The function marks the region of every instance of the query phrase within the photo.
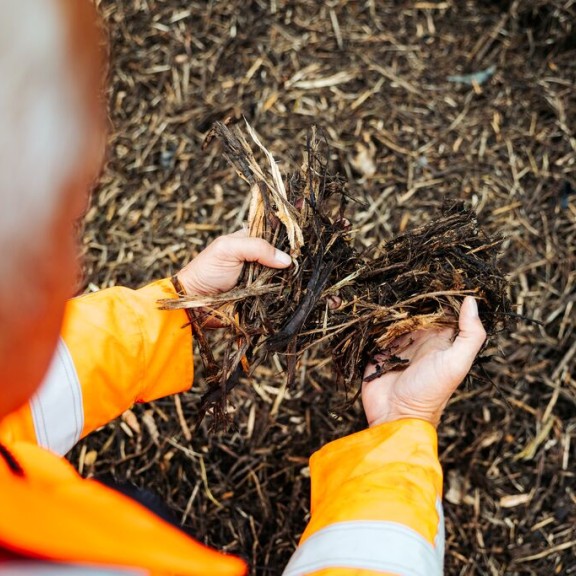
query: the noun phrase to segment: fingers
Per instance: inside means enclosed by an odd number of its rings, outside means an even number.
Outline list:
[[[339,309],[342,304],[342,298],[338,295],[330,295],[326,297],[326,302],[328,306],[329,309],[333,311]]]
[[[459,332],[452,345],[451,352],[457,360],[459,372],[466,374],[472,365],[486,338],[486,333],[478,314],[478,307],[475,298],[468,296],[464,300],[460,311],[459,322]]]
[[[292,262],[289,255],[277,249],[268,242],[260,238],[248,237],[246,231],[242,230],[232,234],[219,237],[189,263],[179,272],[178,277],[187,294],[203,295],[216,294],[231,290],[237,283],[245,262],[258,262],[265,266],[273,268],[287,268]]]
[[[238,263],[249,262],[258,262],[263,265],[273,268],[287,268],[292,262],[291,256],[277,249],[264,239],[253,237],[247,237],[245,230],[241,230],[236,233],[218,238],[214,243],[214,250],[224,259]]]

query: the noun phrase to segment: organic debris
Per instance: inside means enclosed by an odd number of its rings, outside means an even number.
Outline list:
[[[347,177],[349,194],[363,201],[348,208],[353,244],[361,255],[381,256],[384,243],[440,215],[443,198],[450,197],[472,206],[488,235],[503,236],[501,266],[510,272],[509,296],[515,313],[537,319],[544,325],[521,322],[484,351],[479,373],[456,391],[438,428],[438,450],[445,475],[446,575],[576,576],[576,368],[576,194],[576,83],[576,5],[573,0],[485,0],[418,2],[332,0],[192,2],[184,0],[95,0],[110,31],[112,57],[109,108],[111,123],[108,163],[92,199],[83,236],[85,278],[81,292],[119,285],[135,288],[175,273],[215,237],[240,229],[249,212],[248,188],[225,163],[220,146],[200,147],[214,121],[244,114],[287,173],[300,168],[300,146],[313,122],[326,128],[330,166]],[[69,458],[85,476],[106,475],[157,491],[176,513],[184,527],[204,543],[247,558],[253,576],[281,575],[298,542],[310,512],[309,456],[324,444],[366,427],[360,404],[339,411],[348,398],[335,386],[330,351],[319,346],[304,352],[293,388],[287,389],[279,354],[273,354],[229,395],[228,411],[234,410],[234,428],[213,432],[208,417],[192,437],[188,426],[194,424],[206,386],[200,359],[195,357],[196,381],[188,392],[131,408],[140,427],[118,419],[81,441]],[[498,71],[481,86],[448,82],[447,77],[485,70],[494,64]],[[160,438],[145,424],[154,419]]]
[[[257,162],[254,151],[237,125],[231,129],[217,121],[212,131],[224,144],[225,156],[250,187],[251,195],[248,229],[251,236],[266,238],[278,248],[292,254],[294,267],[282,270],[268,269],[257,263],[248,264],[237,287],[226,293],[211,297],[191,295],[161,302],[165,309],[197,309],[191,320],[199,345],[209,388],[202,401],[197,422],[201,422],[207,410],[214,408],[217,424],[223,420],[226,396],[238,383],[242,375],[249,374],[271,354],[279,354],[285,368],[289,384],[293,382],[300,358],[310,347],[321,346],[331,355],[338,381],[348,389],[360,383],[366,362],[379,356],[378,372],[367,376],[367,381],[408,363],[401,356],[411,340],[399,347],[398,338],[421,329],[458,328],[458,315],[462,297],[473,294],[480,302],[481,318],[489,334],[506,327],[511,316],[506,279],[496,263],[501,238],[491,238],[479,227],[475,214],[460,202],[445,202],[441,216],[386,243],[378,257],[359,253],[352,245],[345,209],[349,202],[344,179],[330,173],[328,163],[321,153],[321,143],[314,128],[308,137],[303,167],[284,181],[272,154],[264,147],[251,127],[247,124],[248,133],[266,160],[265,168]],[[202,333],[203,322],[218,307],[218,317],[226,323],[224,357],[217,360],[210,343]],[[328,302],[338,304],[333,311]]]

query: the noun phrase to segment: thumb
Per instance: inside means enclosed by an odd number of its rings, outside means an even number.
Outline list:
[[[233,259],[239,262],[258,262],[263,265],[273,268],[287,268],[292,262],[291,256],[279,250],[262,238],[250,237],[235,234],[230,236],[230,242],[228,246],[228,259]]]
[[[466,375],[472,365],[486,338],[486,332],[479,317],[477,303],[474,297],[467,296],[464,300],[460,310],[459,321],[459,332],[450,350],[456,361],[458,370]]]

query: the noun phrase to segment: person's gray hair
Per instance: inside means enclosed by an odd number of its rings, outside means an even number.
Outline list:
[[[73,173],[86,138],[82,105],[74,82],[68,44],[68,33],[65,15],[58,0],[0,0],[0,134],[0,244],[2,251],[0,262],[0,297],[18,269],[34,263],[20,261],[25,256],[35,254],[34,245],[44,242],[63,186]]]

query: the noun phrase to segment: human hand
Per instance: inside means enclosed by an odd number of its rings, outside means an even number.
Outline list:
[[[260,238],[250,237],[244,229],[231,234],[219,237],[215,240],[177,274],[178,280],[188,295],[197,295],[206,296],[225,292],[233,288],[237,282],[245,262],[258,262],[263,265],[273,268],[287,268],[292,262],[289,255],[277,249],[265,240]]]
[[[464,299],[459,316],[459,332],[454,340],[454,330],[449,328],[438,330],[419,330],[409,335],[411,342],[401,356],[411,362],[406,369],[390,371],[371,381],[362,383],[362,401],[369,426],[406,418],[414,418],[428,421],[437,427],[442,413],[452,394],[468,373],[477,354],[485,341],[486,333],[479,318],[477,303],[473,297],[468,296]],[[376,371],[375,364],[371,363],[366,367],[365,378]]]

